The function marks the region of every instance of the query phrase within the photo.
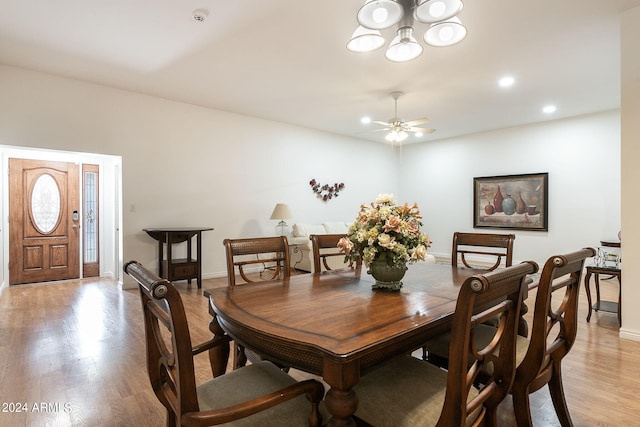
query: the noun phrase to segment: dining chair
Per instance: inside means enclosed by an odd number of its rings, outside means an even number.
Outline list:
[[[192,347],[186,315],[180,294],[171,282],[156,276],[136,261],[129,261],[123,270],[137,281],[140,293],[144,320],[147,370],[152,387],[158,399],[167,411],[167,426],[208,426],[212,425],[255,426],[298,426],[302,425],[319,426],[321,422],[318,406],[324,394],[324,386],[316,380],[297,381],[268,361],[259,362],[218,376],[197,386],[194,371],[194,356],[217,348],[229,355],[229,340],[217,338]]]
[[[452,251],[452,255],[451,259],[453,267],[458,267],[459,261],[467,268],[483,269],[488,271],[492,271],[500,266],[504,257],[504,266],[507,267],[511,266],[513,261],[513,246],[515,238],[514,234],[473,233],[455,232],[453,236]],[[477,265],[470,265],[466,256],[470,254],[473,255],[480,255],[484,258],[489,258],[493,264],[473,263]]]
[[[518,363],[514,382],[511,390],[517,423],[519,427],[532,426],[529,395],[548,384],[551,398],[559,420],[563,427],[572,426],[562,384],[561,363],[575,342],[577,326],[578,299],[581,277],[586,259],[595,255],[594,248],[586,248],[563,255],[552,256],[545,262],[537,289],[531,332],[529,338],[518,335],[516,345]],[[447,333],[437,337],[428,344],[429,352],[441,358],[448,358],[449,344],[453,338],[453,334]],[[481,345],[490,341],[495,328],[486,324],[476,328],[475,338]]]
[[[236,267],[241,278],[247,283],[251,283],[266,280],[272,280],[281,277],[290,277],[290,262],[288,246],[288,242],[286,236],[280,236],[278,237],[269,237],[234,239],[225,239],[223,242],[226,252],[228,282],[229,286],[235,286],[237,282],[236,273]],[[258,281],[253,274],[251,278],[247,275],[250,271],[244,269],[258,269],[260,265],[269,266],[260,273],[260,278]],[[269,270],[273,270],[273,274],[263,277],[262,273]]]
[[[508,268],[471,276],[461,285],[452,322],[452,338],[450,352],[449,370],[445,371],[409,355],[397,357],[363,375],[354,389],[359,400],[359,406],[355,415],[369,425],[403,427],[425,426],[456,427],[471,425],[495,426],[497,422],[496,408],[508,393],[515,375],[515,341],[520,308],[526,287],[526,275],[538,271],[538,265],[531,260]],[[499,315],[501,319],[491,342],[481,346],[473,339],[474,330],[487,319]],[[492,365],[491,376],[480,389],[473,387],[478,375],[486,365]]]
[[[291,271],[287,236],[268,237],[233,239],[224,239],[223,243],[225,247],[227,266],[228,285],[233,287],[237,285],[236,269],[245,284],[290,277]],[[248,360],[255,362],[262,360],[260,356],[233,341],[233,365],[234,369],[244,366]],[[260,269],[259,265],[266,266],[257,277],[256,274],[248,275],[251,271],[245,271],[252,269]],[[263,277],[263,273],[271,270],[273,272]]]
[[[312,249],[314,264],[314,272],[317,273],[328,270],[332,269],[327,260],[329,258],[341,257],[343,260],[346,255],[337,248],[337,244],[341,237],[346,237],[346,234],[313,234],[309,236],[312,243]],[[349,267],[353,266],[353,262],[348,264]],[[361,263],[360,259],[357,264]]]
[[[488,271],[493,271],[501,265],[504,257],[504,267],[508,267],[512,265],[513,257],[513,246],[515,238],[515,234],[474,233],[458,232],[454,232],[452,242],[452,252],[451,259],[452,267],[458,268],[460,261],[464,267],[478,269]],[[439,357],[438,353],[429,352],[428,346],[422,346],[422,360],[429,361],[445,369],[447,365],[447,359]],[[490,260],[494,264],[488,264],[477,262],[472,266],[466,258],[466,254],[480,255]],[[496,325],[497,319],[488,319],[487,323]],[[526,311],[526,306],[522,308]]]
[[[514,409],[518,426],[532,426],[529,395],[548,384],[552,401],[561,425],[565,427],[573,425],[566,402],[562,380],[561,362],[573,346],[577,333],[578,298],[582,275],[586,258],[594,257],[596,251],[592,248],[586,248],[563,255],[552,256],[546,262],[542,271],[536,297],[530,338],[518,337],[517,342],[518,353],[525,353],[518,365],[512,391]],[[489,339],[485,330],[483,340]]]

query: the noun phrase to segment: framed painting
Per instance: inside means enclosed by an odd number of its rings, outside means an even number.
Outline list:
[[[548,231],[548,173],[529,174],[485,177],[474,177],[474,215],[473,224],[474,228],[495,228],[516,229],[540,231]]]

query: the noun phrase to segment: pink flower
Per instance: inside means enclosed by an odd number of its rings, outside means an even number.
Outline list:
[[[341,237],[343,238],[340,238],[337,244],[337,246],[340,250],[346,254],[350,253],[354,246],[353,242],[349,239],[345,237]]]
[[[385,232],[393,231],[398,232],[402,223],[402,220],[397,216],[390,216],[386,221],[384,227],[383,227]]]
[[[413,221],[407,223],[407,229],[411,235],[418,235],[420,232],[419,225],[417,222]]]

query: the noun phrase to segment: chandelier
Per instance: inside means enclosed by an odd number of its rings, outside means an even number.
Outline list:
[[[459,0],[367,0],[357,13],[358,25],[346,47],[350,50],[356,52],[369,52],[379,49],[385,44],[385,40],[380,31],[397,25],[396,33],[385,54],[388,60],[396,62],[405,62],[416,58],[422,53],[423,48],[413,35],[415,21],[429,25],[423,36],[424,42],[430,46],[439,47],[450,46],[460,42],[466,37],[467,31],[456,16],[463,8],[463,2]]]

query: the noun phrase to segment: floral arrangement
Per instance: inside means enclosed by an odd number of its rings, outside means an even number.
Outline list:
[[[407,204],[401,205],[396,205],[392,194],[380,194],[370,207],[363,204],[355,222],[350,226],[347,236],[340,239],[337,246],[345,255],[345,262],[355,261],[360,258],[367,268],[375,259],[386,259],[387,265],[400,267],[409,262],[424,260],[427,254],[427,248],[432,244],[428,235],[421,233],[422,219],[418,205],[414,203],[412,207]]]
[[[327,201],[335,197],[338,197],[340,191],[345,188],[345,183],[335,183],[331,186],[327,184],[322,185],[313,178],[309,183],[312,189],[316,196],[326,202]]]

